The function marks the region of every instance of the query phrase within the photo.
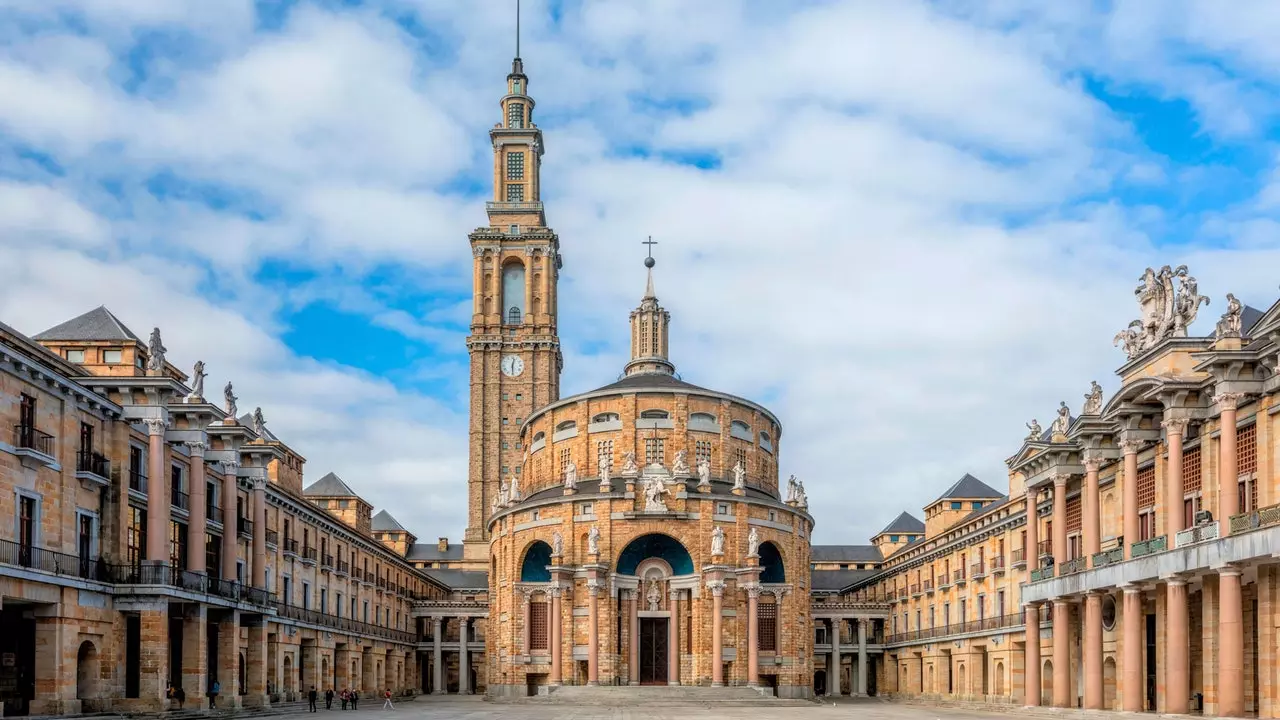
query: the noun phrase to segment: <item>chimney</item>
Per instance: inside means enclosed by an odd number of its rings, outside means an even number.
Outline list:
[[[448,547],[448,537],[439,537],[437,547],[439,552],[443,553],[447,551]]]

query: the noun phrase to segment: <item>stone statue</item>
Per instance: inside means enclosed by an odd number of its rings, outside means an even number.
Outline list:
[[[491,515],[495,515],[501,507],[501,490],[499,493],[494,495],[491,501]]]
[[[1236,338],[1241,337],[1242,329],[1242,318],[1243,306],[1232,293],[1227,293],[1227,310],[1218,321],[1215,331],[1215,339],[1230,338]]]
[[[1037,441],[1043,436],[1043,429],[1035,418],[1031,422],[1026,424],[1026,428],[1030,429],[1026,439],[1030,441]]]
[[[188,397],[194,399],[203,399],[204,387],[204,382],[207,375],[203,361],[197,361],[193,369],[192,380],[192,389]]]
[[[650,578],[647,586],[646,595],[646,600],[651,611],[655,611],[660,609],[662,594],[659,582],[656,578]]]
[[[711,536],[711,555],[714,557],[724,555],[724,547],[725,537],[723,529],[719,526],[715,526]]]
[[[265,420],[261,408],[256,407],[252,416],[253,430],[259,437],[265,439]]]
[[[555,531],[552,536],[552,557],[563,557],[563,536],[559,531]]]
[[[599,555],[600,551],[599,547],[600,533],[598,527],[593,525],[590,530],[587,537],[588,545],[588,555]]]
[[[576,489],[577,477],[577,471],[576,464],[570,459],[565,466],[563,483],[565,489]]]
[[[741,461],[735,463],[733,470],[734,480],[733,489],[745,489],[745,477],[746,473]]]
[[[623,454],[623,465],[622,474],[624,477],[637,475],[639,471],[636,461],[636,453],[630,451]]]
[[[1057,412],[1057,416],[1052,425],[1052,436],[1066,436],[1069,429],[1071,418],[1069,409],[1065,402],[1060,402],[1060,407]]]
[[[157,326],[150,335],[148,347],[149,355],[147,366],[147,370],[157,373],[163,372],[165,365],[165,357],[166,349],[163,345],[160,330]]]
[[[224,409],[228,417],[235,420],[237,411],[237,397],[234,393],[232,384],[229,380],[224,388]]]
[[[808,508],[807,495],[802,481],[797,481],[797,502],[801,507]]]
[[[793,474],[788,478],[787,493],[785,500],[785,502],[798,502],[799,496],[799,487],[795,475]]]
[[[698,488],[710,488],[710,462],[704,459],[698,461],[696,469],[699,480]]]
[[[1100,415],[1103,407],[1103,392],[1101,386],[1095,381],[1091,381],[1091,389],[1085,396],[1085,402],[1081,411],[1082,415]]]
[[[686,475],[689,473],[690,469],[687,462],[687,450],[681,450],[676,453],[673,464],[672,473],[678,475]]]
[[[510,483],[509,500],[513,503],[521,500],[521,495],[518,482],[518,477],[513,473],[510,478]]]
[[[609,464],[604,464],[600,470],[600,479],[599,492],[611,492],[611,470]]]
[[[1200,305],[1209,303],[1208,298],[1198,293],[1198,284],[1195,278],[1189,275],[1185,265],[1172,269],[1166,265],[1157,272],[1152,268],[1146,269],[1135,292],[1140,307],[1141,317],[1115,336],[1113,344],[1122,345],[1130,361],[1168,337],[1187,337],[1187,329],[1196,319]],[[1174,284],[1175,277],[1179,283],[1175,292]]]
[[[668,510],[662,496],[669,493],[663,478],[657,477],[645,478],[643,488],[646,502],[644,510],[647,512],[664,512]]]
[[[752,527],[748,535],[748,550],[747,557],[759,558],[759,551],[760,539],[756,528]]]
[[[498,502],[500,506],[505,507],[510,504],[509,488],[506,482],[500,484],[498,496]]]

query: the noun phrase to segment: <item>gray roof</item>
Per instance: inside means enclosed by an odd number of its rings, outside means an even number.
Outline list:
[[[638,388],[666,388],[705,392],[715,392],[710,390],[687,382],[673,375],[654,372],[656,373],[638,373],[624,377],[613,383],[601,387],[592,392]]]
[[[394,532],[408,532],[387,510],[383,509],[373,516],[371,520],[371,531]]]
[[[105,340],[134,341],[142,341],[103,305],[33,336],[34,340],[95,341]]]
[[[304,488],[303,494],[307,496],[332,497],[360,497],[345,482],[334,473],[330,472],[314,483]]]
[[[1258,322],[1264,317],[1265,313],[1255,308],[1245,304],[1242,308],[1241,319],[1242,336],[1249,337],[1249,333]]]
[[[878,563],[883,559],[879,549],[871,545],[812,545],[811,550],[811,562],[838,562],[842,563],[849,562],[861,563],[872,562]]]
[[[853,584],[872,577],[878,574],[880,570],[810,570],[810,586],[812,591],[819,591],[838,592]]]
[[[934,502],[952,498],[979,499],[989,499],[1000,498],[1004,494],[987,485],[970,474],[966,473],[963,477],[937,498]]]
[[[925,526],[923,522],[906,512],[902,512],[899,516],[886,526],[879,534],[893,533],[902,534],[923,534],[925,530]]]
[[[463,545],[459,543],[449,543],[444,552],[440,551],[437,543],[415,543],[409,549],[406,558],[411,561],[448,561],[461,560],[463,556]]]
[[[487,590],[489,586],[487,571],[477,571],[446,569],[423,569],[419,571],[454,590]]]
[[[238,418],[237,421],[241,426],[252,429],[254,425],[252,414],[246,413]],[[264,423],[263,430],[263,435],[262,439],[268,441],[281,442]]]

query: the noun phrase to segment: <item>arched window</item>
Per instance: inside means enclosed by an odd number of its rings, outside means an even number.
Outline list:
[[[750,426],[745,422],[738,420],[732,420],[730,427],[730,435],[736,438],[745,440],[749,442],[753,440]]]
[[[763,569],[759,581],[766,583],[786,583],[785,569],[781,555],[776,545],[772,542],[766,541],[759,546],[759,564]]]
[[[620,419],[617,413],[607,412],[598,414],[592,417],[591,422],[594,423],[599,423],[614,422]]]
[[[708,413],[700,412],[690,413],[688,426],[689,430],[694,431],[714,432],[717,433],[721,430],[715,415]]]
[[[759,434],[759,443],[761,448],[771,453],[772,453],[773,448],[770,436],[767,432],[761,431]]]
[[[502,305],[506,319],[506,324],[515,325],[521,324],[525,311],[525,269],[522,263],[513,262],[502,266]]]
[[[667,411],[656,409],[651,410],[646,410],[641,412],[640,417],[646,419],[665,419],[669,417],[669,413]]]
[[[557,424],[555,430],[559,432],[575,428],[576,426],[576,421],[570,420]]]

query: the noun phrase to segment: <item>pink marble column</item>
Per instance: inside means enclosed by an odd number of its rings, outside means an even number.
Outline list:
[[[638,686],[640,681],[639,668],[639,609],[640,591],[639,586],[631,592],[630,615],[629,677],[629,685]]]
[[[671,590],[669,594],[670,612],[668,649],[669,654],[668,669],[668,685],[675,686],[680,685],[679,660],[679,590]]]
[[[562,654],[561,623],[562,615],[561,602],[562,588],[554,584],[548,589],[551,599],[551,608],[550,647],[551,660],[549,684],[554,685],[560,685],[562,681]]]
[[[1231,516],[1239,513],[1237,447],[1237,409],[1242,393],[1222,393],[1213,398],[1220,408],[1220,417],[1218,489],[1218,509],[1219,531],[1222,536],[1230,535],[1230,522]]]
[[[1239,717],[1245,715],[1245,694],[1243,680],[1244,660],[1243,610],[1241,580],[1241,572],[1238,568],[1227,567],[1219,570],[1219,643],[1218,666],[1218,702],[1217,715],[1225,717]]]
[[[748,601],[748,621],[747,625],[748,631],[747,641],[748,649],[748,666],[747,671],[748,685],[754,687],[759,685],[759,640],[758,601],[760,590],[759,585],[753,584],[747,587]]]
[[[1037,492],[1035,488],[1028,488],[1026,492],[1026,511],[1027,515],[1026,528],[1026,541],[1025,556],[1027,560],[1027,578],[1026,582],[1030,582],[1030,573],[1039,569],[1038,530],[1039,532],[1037,504],[1036,500]]]
[[[1084,611],[1084,635],[1082,648],[1084,672],[1084,700],[1083,705],[1085,709],[1103,709],[1103,650],[1102,593],[1090,592],[1085,596]]]
[[[236,581],[236,568],[238,552],[238,532],[236,524],[237,485],[238,461],[223,461],[222,516],[223,530],[221,548],[221,574],[223,580]]]
[[[1125,586],[1123,605],[1123,636],[1122,681],[1120,692],[1123,697],[1122,709],[1127,712],[1142,712],[1144,704],[1144,687],[1142,668],[1142,658],[1144,627],[1142,607],[1143,598],[1141,588],[1133,586]]]
[[[1052,551],[1055,565],[1060,565],[1068,561],[1066,507],[1067,485],[1070,475],[1058,474],[1053,476],[1053,502]],[[1055,620],[1055,628],[1057,624]]]
[[[1024,705],[1032,707],[1037,707],[1041,705],[1041,677],[1039,606],[1033,603],[1024,606],[1026,637],[1025,641],[1024,694]],[[1031,543],[1032,532],[1028,532],[1028,538]]]
[[[603,584],[600,580],[592,578],[587,581],[588,611],[588,685],[599,685],[598,648],[600,641],[598,619],[598,596]]]
[[[168,423],[166,419],[145,419],[143,422],[147,429],[149,437],[148,452],[147,521],[148,522],[146,560],[156,564],[169,564],[168,534],[171,514],[170,509],[170,499],[166,493],[169,478],[166,472],[165,451],[165,433]]]
[[[1140,534],[1139,525],[1137,483],[1137,455],[1142,443],[1139,439],[1124,439],[1121,444],[1123,452],[1123,498],[1122,502],[1123,524],[1123,555],[1125,559],[1131,558],[1131,550],[1133,543],[1138,542]]]
[[[1183,441],[1188,422],[1186,418],[1172,418],[1161,422],[1166,432],[1166,441],[1168,453],[1168,460],[1166,474],[1164,530],[1169,548],[1175,547],[1177,533],[1184,530]]]
[[[1101,463],[1101,459],[1091,452],[1086,451],[1084,461],[1086,473],[1082,496],[1082,530],[1084,551],[1086,558],[1100,552],[1101,533],[1100,516],[1099,471]]]
[[[1053,700],[1054,706],[1062,708],[1074,707],[1073,695],[1075,689],[1071,682],[1070,643],[1070,604],[1064,599],[1055,599],[1053,606],[1052,632],[1053,638]]]
[[[713,615],[712,628],[712,687],[720,687],[724,685],[722,648],[723,642],[723,602],[724,582],[718,580],[706,584],[712,595],[712,611]]]
[[[267,585],[266,550],[266,481],[260,478],[255,480],[253,495],[253,502],[252,515],[254,524],[252,536],[252,575],[248,584],[261,589],[266,589]]]
[[[1189,711],[1190,684],[1188,599],[1186,581],[1180,578],[1169,578],[1167,582],[1166,627],[1166,687],[1164,713],[1185,714]]]
[[[190,470],[189,509],[187,568],[192,573],[206,573],[207,498],[204,455],[207,445],[203,442],[189,442],[185,444],[189,451],[191,466]]]

